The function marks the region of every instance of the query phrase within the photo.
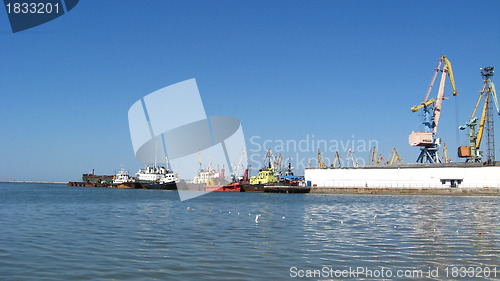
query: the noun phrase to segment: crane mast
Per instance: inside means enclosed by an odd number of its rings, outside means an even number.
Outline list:
[[[267,151],[263,162],[263,166],[268,169],[274,172],[275,170],[275,159],[271,149],[267,149],[269,150]],[[268,160],[268,164],[266,166],[266,160]]]
[[[440,144],[440,139],[436,137],[442,109],[442,105],[444,98],[444,90],[447,75],[449,79],[452,87],[452,92],[453,96],[459,95],[457,93],[454,77],[451,63],[445,55],[442,55],[438,60],[438,66],[434,69],[435,72],[425,96],[424,100],[421,104],[411,107],[412,112],[416,112],[422,109],[424,114],[423,131],[417,132],[412,132],[409,136],[409,142],[411,146],[422,146],[420,154],[417,159],[417,163],[440,163],[444,160],[439,156],[438,152]],[[430,94],[434,85],[436,79],[439,72],[442,73],[437,96],[436,99],[429,99]]]
[[[233,164],[233,168],[232,177],[233,182],[236,182],[240,180],[241,179],[240,172],[240,167],[241,169],[243,164],[242,164],[244,159],[246,159],[246,152],[243,148],[240,154],[240,158],[238,162],[234,162]]]

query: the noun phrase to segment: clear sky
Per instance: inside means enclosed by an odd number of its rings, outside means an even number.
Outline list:
[[[307,142],[310,146],[282,152],[300,162],[305,157],[316,158],[316,152],[311,146],[312,138],[345,145],[354,139],[356,144],[376,139],[381,153],[387,156],[392,148],[396,146],[406,163],[415,161],[419,150],[408,145],[408,134],[419,127],[421,117],[409,109],[422,101],[439,57],[445,53],[453,64],[459,96],[444,101],[442,121],[439,132],[454,158],[458,144],[466,144],[465,133],[455,129],[468,120],[482,83],[479,67],[494,65],[500,70],[500,1],[494,1],[233,1],[164,1],[82,0],[72,11],[57,19],[29,30],[13,34],[10,29],[6,12],[0,9],[0,50],[3,55],[0,70],[1,103],[0,108],[0,180],[74,181],[93,168],[99,173],[112,173],[122,166],[133,173],[144,165],[134,158],[128,127],[127,111],[134,102],[157,89],[195,77],[208,115],[226,115],[241,119],[250,157],[262,161],[265,140],[268,147],[275,148],[281,142]],[[500,156],[500,131],[497,130],[497,160]],[[366,159],[368,152],[357,149],[358,156]],[[326,151],[326,157],[331,158],[334,152]],[[493,81],[500,81],[499,70]],[[445,93],[451,93],[449,83]]]

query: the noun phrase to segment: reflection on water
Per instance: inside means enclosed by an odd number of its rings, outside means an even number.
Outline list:
[[[147,279],[170,280],[281,280],[290,279],[292,267],[305,270],[317,270],[326,267],[342,270],[352,267],[426,270],[439,267],[441,276],[430,279],[445,280],[444,269],[454,266],[500,267],[499,252],[499,219],[497,215],[500,199],[495,197],[397,196],[374,196],[294,194],[213,193],[188,201],[181,202],[176,192],[155,190],[123,190],[67,187],[62,185],[22,184],[0,184],[0,271],[6,280],[48,280],[105,279],[130,280]]]
[[[375,268],[382,266],[393,268],[419,268],[455,266],[499,266],[498,205],[498,198],[488,197],[405,196],[340,196],[324,195],[323,198],[314,198],[315,204],[309,204],[305,210],[304,223],[306,234],[307,255],[313,264],[317,264],[320,255],[324,266],[332,266],[332,260],[337,267],[359,266]]]

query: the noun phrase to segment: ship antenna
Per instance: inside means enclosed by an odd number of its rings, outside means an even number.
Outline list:
[[[157,165],[157,139],[155,139],[155,150],[154,163],[155,168]]]
[[[165,155],[166,165],[167,170],[171,170],[170,163],[167,155],[166,157]]]
[[[200,149],[198,152],[198,161],[200,169],[199,167],[200,171],[202,168],[201,153]]]

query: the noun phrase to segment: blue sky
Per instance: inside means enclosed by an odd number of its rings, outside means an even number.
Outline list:
[[[4,54],[0,69],[2,100],[0,104],[0,180],[36,180],[59,181],[78,180],[82,173],[95,169],[99,173],[112,173],[122,165],[133,173],[143,165],[134,158],[128,127],[127,111],[134,102],[157,89],[195,77],[208,115],[229,115],[241,120],[249,151],[258,149],[250,140],[291,140],[299,141],[308,137],[345,142],[353,140],[378,140],[380,152],[387,156],[392,147],[398,148],[406,163],[415,161],[419,150],[408,145],[408,134],[419,127],[420,117],[408,109],[422,101],[439,57],[445,53],[453,64],[459,95],[445,101],[439,133],[454,156],[458,144],[456,126],[467,122],[482,84],[479,68],[491,65],[500,67],[499,1],[335,1],[106,1],[82,1],[69,13],[46,24],[15,34],[11,33],[6,13],[0,12],[0,50]],[[305,151],[301,157],[315,158],[315,151]],[[497,154],[500,155],[500,133],[497,129]],[[466,143],[464,132],[459,132],[459,143]]]

